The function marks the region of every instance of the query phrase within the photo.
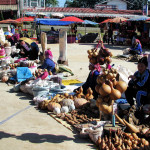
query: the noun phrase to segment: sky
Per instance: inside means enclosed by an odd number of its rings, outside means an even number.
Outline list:
[[[66,0],[58,0],[59,4],[59,7],[64,7],[64,2],[65,4]]]

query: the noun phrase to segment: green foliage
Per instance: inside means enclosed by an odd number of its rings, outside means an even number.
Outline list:
[[[89,8],[94,8],[95,4],[99,3],[101,1],[99,0],[91,0],[93,1],[89,0],[66,0],[65,6],[68,7],[76,7]]]
[[[65,6],[68,7],[77,7],[90,8],[94,8],[95,4],[99,4],[97,3],[102,4],[100,3],[105,2],[108,0],[66,0]],[[148,0],[125,0],[127,3],[127,9],[130,10],[141,10],[143,9],[143,5],[145,5],[147,1]]]
[[[45,3],[46,7],[54,7],[58,6],[59,3],[58,0],[45,0]]]
[[[145,5],[146,1],[147,0],[127,0],[127,9],[132,10],[142,10],[144,5]]]

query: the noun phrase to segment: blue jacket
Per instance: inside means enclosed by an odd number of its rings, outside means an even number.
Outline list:
[[[55,65],[54,61],[48,58],[47,57],[44,61],[43,65],[39,68],[43,69],[47,69],[47,70],[52,72],[53,74],[56,70],[55,69]]]
[[[146,91],[150,91],[150,73],[148,69],[147,68],[143,74],[138,73],[140,72],[138,71],[137,70],[134,74],[134,75],[136,78],[136,80],[131,79],[130,84],[132,84],[136,85],[138,91],[139,90]]]
[[[142,53],[142,49],[141,44],[137,44],[137,46],[133,48],[131,48],[131,50],[136,51],[137,51],[138,54],[141,54]]]
[[[98,94],[95,89],[95,87],[97,84],[96,80],[99,74],[99,73],[96,69],[94,72],[90,72],[88,77],[85,83],[82,85],[83,89],[83,93],[86,94],[87,93],[87,89],[90,87],[92,89],[93,93],[94,99],[97,99],[98,95]]]

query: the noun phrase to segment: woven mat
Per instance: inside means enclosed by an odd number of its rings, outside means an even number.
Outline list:
[[[56,115],[51,112],[48,112],[49,115],[53,118],[59,123],[63,125],[65,127],[72,131],[73,131],[73,130],[72,126],[65,121],[64,121],[61,119],[57,117],[56,116]]]
[[[62,84],[65,85],[72,85],[82,83],[81,81],[74,79],[70,80],[62,80]]]

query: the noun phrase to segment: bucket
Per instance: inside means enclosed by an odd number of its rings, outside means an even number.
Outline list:
[[[5,52],[8,57],[11,53],[11,47],[5,47]]]

